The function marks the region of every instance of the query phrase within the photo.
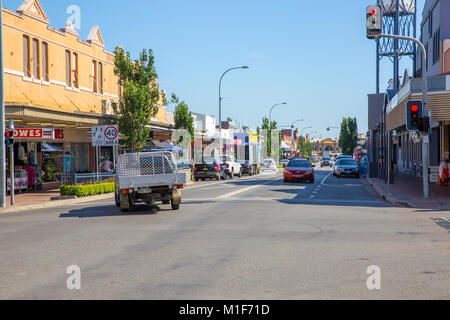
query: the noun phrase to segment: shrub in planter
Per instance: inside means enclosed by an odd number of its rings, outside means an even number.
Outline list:
[[[105,183],[92,185],[82,185],[78,186],[68,185],[61,185],[60,190],[62,196],[72,196],[83,197],[108,193],[111,193],[115,191],[115,186],[114,182]]]

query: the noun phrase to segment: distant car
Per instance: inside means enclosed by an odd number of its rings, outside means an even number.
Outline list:
[[[322,157],[321,163],[321,167],[330,167],[332,166],[332,162],[331,158],[325,157],[323,159]]]
[[[197,181],[201,180],[205,181],[207,179],[226,180],[227,176],[226,168],[225,164],[221,164],[219,160],[212,157],[205,157],[202,162],[202,163],[194,165],[194,180]]]
[[[277,171],[277,169],[276,162],[272,159],[264,159],[262,165],[262,170],[270,170]]]
[[[312,166],[310,161],[305,159],[297,159],[295,160],[291,160],[286,168],[284,172],[284,182],[286,183],[292,181],[308,181],[311,183],[315,183],[315,176],[314,169]]]
[[[290,160],[285,159],[281,159],[283,160],[280,160],[280,165],[284,166],[283,167],[283,168],[287,168],[286,167]]]
[[[247,174],[250,176],[257,174],[258,170],[258,165],[250,164],[252,163],[248,160],[240,160],[239,163],[241,164],[242,170],[242,174]]]
[[[340,158],[335,165],[334,174],[339,178],[343,176],[353,176],[359,179],[361,175],[360,168],[356,160],[348,158]]]

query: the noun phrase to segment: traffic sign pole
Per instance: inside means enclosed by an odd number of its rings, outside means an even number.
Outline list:
[[[14,165],[14,143],[13,143],[9,146],[10,150],[10,182],[11,180],[10,194],[11,206],[14,206],[15,202],[15,197],[14,199],[15,193],[15,188]],[[10,132],[14,132],[14,121],[15,120],[11,119],[9,125],[9,130]],[[14,138],[14,133],[13,136]]]

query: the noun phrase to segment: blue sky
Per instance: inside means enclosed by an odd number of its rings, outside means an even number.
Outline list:
[[[367,131],[367,94],[375,92],[375,42],[367,39],[365,35],[365,8],[376,0],[315,1],[297,0],[226,0],[167,0],[163,1],[143,0],[114,1],[98,0],[41,0],[41,4],[49,17],[51,27],[62,28],[68,16],[66,9],[71,5],[78,5],[81,9],[81,38],[86,39],[92,26],[99,24],[107,49],[111,51],[120,44],[136,58],[143,47],[153,49],[161,88],[169,94],[174,92],[189,105],[192,111],[218,116],[218,84],[221,74],[230,67],[249,65],[250,70],[239,70],[229,73],[223,83],[223,118],[230,117],[254,128],[261,124],[262,117],[267,116],[271,106],[280,102],[288,102],[287,106],[277,107],[272,116],[281,125],[289,125],[297,119],[305,119],[298,127],[313,126],[314,135],[334,138],[338,136],[340,130],[326,131],[327,126],[338,127],[343,117],[357,117],[360,132]],[[385,88],[392,72],[390,65],[384,64],[382,70],[381,88]],[[3,0],[3,6],[15,10],[22,0]],[[419,13],[423,8],[424,0],[418,0]],[[410,63],[406,59],[402,66],[406,66]]]

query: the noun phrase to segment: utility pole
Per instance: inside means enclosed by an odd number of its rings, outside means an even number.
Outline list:
[[[0,133],[2,137],[5,132],[5,115],[4,92],[4,70],[3,47],[3,26],[2,17],[3,13],[2,8],[2,0],[0,0]],[[6,151],[5,142],[1,142],[0,145],[0,207],[5,209],[6,205],[6,189],[7,185],[6,176]]]

